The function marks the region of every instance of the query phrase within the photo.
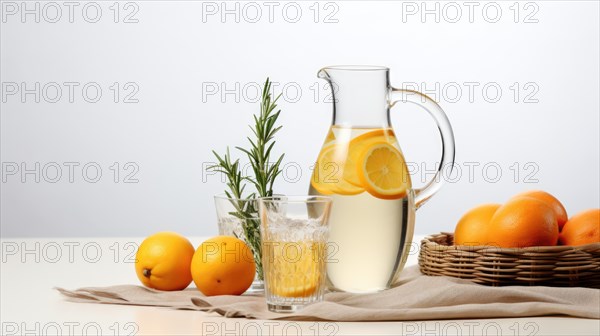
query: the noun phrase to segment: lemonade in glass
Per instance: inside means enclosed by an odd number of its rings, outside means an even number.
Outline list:
[[[265,281],[265,292],[269,310],[276,312],[293,312],[311,303],[322,301],[324,295],[326,274],[325,261],[327,254],[328,222],[331,205],[331,198],[318,196],[299,196],[293,197],[278,196],[259,199],[261,223],[262,253]]]

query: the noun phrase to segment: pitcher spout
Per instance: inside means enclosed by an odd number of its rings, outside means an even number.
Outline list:
[[[317,73],[317,77],[326,80],[329,84],[330,94],[326,97],[333,102],[334,125],[349,127],[389,127],[388,104],[388,94],[389,90],[388,75],[388,68],[380,66],[340,65],[321,68]]]
[[[331,79],[328,73],[327,72],[327,67],[320,69],[317,74],[317,77],[325,80],[330,81]]]

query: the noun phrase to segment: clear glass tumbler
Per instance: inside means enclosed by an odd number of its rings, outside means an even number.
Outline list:
[[[262,250],[262,263],[264,272],[266,301],[270,311],[283,313],[296,311],[309,304],[322,301],[325,291],[326,269],[325,265],[327,254],[328,222],[332,204],[332,200],[328,197],[320,196],[273,196],[259,199],[259,211],[261,222]]]
[[[219,235],[234,236],[244,241],[250,248],[253,254],[256,266],[256,275],[252,285],[246,293],[258,293],[264,291],[263,271],[261,253],[260,220],[258,214],[258,201],[255,199],[240,199],[230,198],[225,194],[221,194],[214,197],[218,223]]]

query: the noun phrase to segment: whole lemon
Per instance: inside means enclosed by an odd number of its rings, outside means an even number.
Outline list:
[[[245,242],[235,237],[229,236],[218,236],[205,241],[199,246],[194,255],[192,261],[191,269],[193,280],[197,288],[206,296],[221,295],[240,295],[246,291],[251,285],[254,279],[256,270],[252,252]]]
[[[190,242],[185,237],[173,232],[161,232],[150,236],[143,241],[138,250],[136,256],[135,268],[138,278],[146,287],[168,291],[185,289],[191,283],[192,279],[190,268],[191,263],[194,253],[194,248]]]

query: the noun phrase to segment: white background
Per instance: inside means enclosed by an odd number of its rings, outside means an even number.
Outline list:
[[[437,21],[434,13],[421,18],[421,2],[361,1],[292,3],[274,2],[272,17],[266,4],[237,2],[239,19],[233,13],[221,18],[220,2],[160,1],[110,2],[77,2],[71,18],[64,2],[56,2],[63,15],[56,19],[56,6],[45,7],[49,2],[27,2],[29,10],[39,4],[39,24],[34,14],[21,15],[21,2],[2,1],[1,46],[1,168],[1,236],[144,236],[157,231],[172,230],[187,235],[212,235],[217,233],[212,196],[225,188],[217,176],[203,176],[203,163],[213,161],[211,150],[223,151],[227,146],[244,145],[252,113],[258,112],[254,87],[268,76],[277,83],[276,92],[286,89],[280,105],[282,130],[275,149],[286,154],[287,176],[276,185],[277,193],[306,194],[311,166],[316,157],[331,121],[331,104],[326,101],[327,88],[315,75],[321,67],[334,64],[373,64],[390,66],[393,85],[419,85],[445,109],[454,129],[456,140],[456,161],[462,172],[417,213],[416,233],[424,234],[452,229],[463,212],[479,203],[502,202],[514,194],[528,189],[546,189],[562,200],[570,214],[599,205],[599,30],[599,6],[597,1],[557,1],[480,3],[470,16],[466,2],[428,2],[427,9],[439,8]],[[392,120],[407,160],[432,171],[441,154],[436,126],[426,113],[409,105],[392,109]],[[101,167],[103,173],[96,184],[85,180],[81,169],[88,163]],[[95,104],[85,101],[96,96],[93,88],[84,95],[81,88],[87,83],[97,83],[103,94]],[[34,94],[11,93],[15,87],[33,89],[39,81],[39,103]],[[433,175],[420,169],[412,177],[417,187]],[[124,178],[137,167],[136,183],[123,183]],[[48,83],[59,83],[63,95],[55,100],[56,92]],[[125,96],[136,88],[135,102],[125,103]],[[66,82],[76,82],[71,103]],[[23,174],[22,167],[33,170],[39,161],[39,173]],[[70,183],[68,162],[77,163]],[[119,98],[115,101],[113,82],[119,82]],[[63,173],[54,184],[57,164]],[[96,171],[91,167],[86,177],[93,180]],[[262,8],[262,16],[256,20],[256,7]],[[96,3],[103,12],[96,18]],[[115,161],[120,174],[115,182]],[[299,179],[295,167],[303,168]],[[303,11],[297,18],[296,7]]]

